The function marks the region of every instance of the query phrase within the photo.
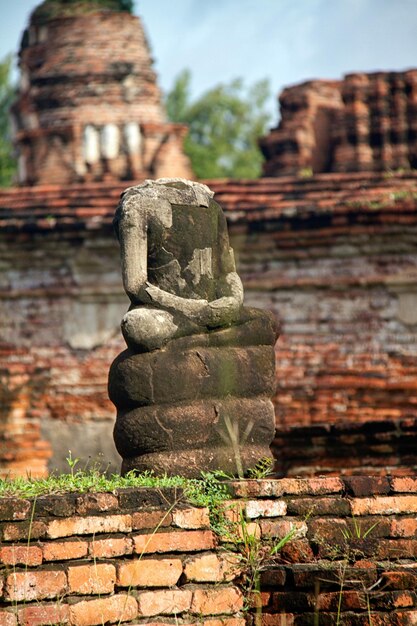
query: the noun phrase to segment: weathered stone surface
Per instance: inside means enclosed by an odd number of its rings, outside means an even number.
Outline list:
[[[109,372],[109,397],[118,409],[114,434],[116,446],[123,459],[122,471],[151,469],[159,473],[199,476],[202,470],[222,469],[231,473],[241,473],[269,454],[269,445],[274,435],[274,410],[270,400],[275,388],[275,363],[274,346],[277,330],[272,315],[242,308],[243,290],[229,243],[225,219],[219,205],[212,200],[212,193],[206,186],[176,179],[143,183],[126,191],[116,212],[115,225],[121,248],[123,284],[132,304],[122,321],[122,331],[129,349],[116,358]]]
[[[275,390],[274,363],[274,352],[271,346],[246,347],[198,348],[176,350],[175,340],[165,350],[133,355],[127,351],[121,354],[112,365],[110,374],[109,391],[110,398],[119,409],[151,405],[160,403],[187,402],[203,398],[233,396],[242,397],[260,395],[271,396]]]
[[[258,398],[243,398],[205,399],[191,403],[146,407],[141,407],[118,415],[114,433],[117,448],[122,456],[130,456],[140,450],[143,455],[157,449],[161,451],[172,451],[176,449],[190,449],[201,446],[219,446],[227,434],[227,422],[238,424],[242,435],[247,429],[249,433],[249,442],[258,444],[274,434],[274,426],[273,422],[274,408],[270,399]]]

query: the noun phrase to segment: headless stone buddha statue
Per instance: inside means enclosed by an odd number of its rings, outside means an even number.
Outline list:
[[[109,394],[118,411],[114,434],[116,446],[123,459],[122,473],[132,470],[198,476],[202,470],[219,469],[233,473],[244,473],[261,458],[269,455],[269,445],[274,435],[274,410],[270,400],[275,384],[273,347],[277,336],[274,318],[265,312],[243,307],[243,287],[235,267],[233,251],[230,247],[225,216],[206,185],[180,179],[149,181],[125,191],[117,208],[114,225],[120,243],[123,284],[132,304],[120,324],[128,348],[112,364],[109,377]]]

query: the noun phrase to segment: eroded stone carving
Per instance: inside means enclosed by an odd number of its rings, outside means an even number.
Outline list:
[[[247,470],[261,458],[269,455],[269,445],[274,435],[274,410],[270,397],[274,390],[274,345],[276,338],[276,326],[272,316],[259,310],[243,308],[243,287],[236,270],[233,252],[229,245],[226,220],[210,189],[204,185],[180,179],[161,179],[144,183],[126,190],[117,209],[114,224],[120,242],[123,283],[132,305],[120,324],[128,349],[117,357],[109,372],[109,396],[117,408],[117,418],[114,432],[116,447],[123,458],[122,473],[132,469],[198,476],[201,470],[218,469],[234,473]]]

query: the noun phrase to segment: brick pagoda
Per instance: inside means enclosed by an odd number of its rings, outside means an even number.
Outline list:
[[[18,99],[13,108],[19,161],[19,184],[66,183],[107,180],[135,180],[141,177],[192,176],[190,165],[182,150],[182,142],[187,129],[183,125],[167,123],[145,33],[139,19],[126,11],[98,10],[94,2],[87,11],[85,3],[73,4],[63,3],[61,12],[51,8],[60,4],[46,1],[34,11],[23,36],[19,56],[21,79]]]

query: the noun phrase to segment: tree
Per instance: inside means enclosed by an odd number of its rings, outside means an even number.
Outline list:
[[[241,79],[236,79],[227,84],[221,84],[209,90],[194,102],[190,102],[190,88],[191,76],[189,71],[185,70],[177,78],[172,89],[166,97],[166,106],[169,119],[174,122],[184,123],[189,126],[189,133],[184,144],[185,152],[189,157],[195,173],[199,178],[257,178],[261,172],[262,156],[257,143],[259,137],[265,134],[270,117],[265,107],[270,90],[268,80],[262,80],[246,89]]]
[[[13,148],[11,138],[11,132],[9,110],[12,101],[15,95],[15,91],[11,83],[11,76],[12,55],[7,55],[0,63],[0,187],[8,186],[12,184],[13,178],[16,171],[16,163],[13,154]]]

